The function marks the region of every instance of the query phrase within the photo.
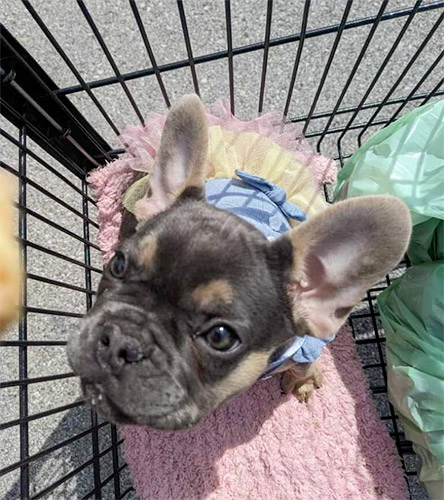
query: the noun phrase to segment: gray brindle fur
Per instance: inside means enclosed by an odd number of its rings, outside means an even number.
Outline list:
[[[410,238],[411,224],[408,208],[396,198],[385,196],[364,197],[341,202],[312,217],[273,242],[267,241],[260,232],[241,219],[207,204],[204,197],[208,135],[204,109],[197,96],[185,96],[171,109],[164,130],[158,156],[150,178],[150,193],[136,205],[136,221],[125,213],[117,256],[107,266],[100,284],[95,305],[84,318],[81,331],[73,334],[68,345],[68,357],[73,369],[80,377],[85,396],[103,416],[114,422],[137,424],[168,430],[182,429],[194,425],[210,411],[254,384],[273,356],[282,351],[298,335],[308,334],[322,338],[330,337],[343,325],[351,309],[362,297],[367,289],[395,266],[403,256]],[[304,402],[323,381],[318,361],[312,365],[289,366],[282,377],[282,389]],[[221,326],[230,348],[220,349],[218,333]]]

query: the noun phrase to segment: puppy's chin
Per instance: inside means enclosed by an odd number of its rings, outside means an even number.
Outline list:
[[[135,414],[130,414],[113,401],[103,390],[100,384],[93,384],[82,382],[82,388],[87,403],[100,415],[105,419],[116,424],[146,426],[157,430],[170,431],[174,431],[185,430],[198,424],[206,413],[199,410],[194,403],[182,403],[178,407],[169,409],[155,414],[151,413],[149,409],[139,411]]]

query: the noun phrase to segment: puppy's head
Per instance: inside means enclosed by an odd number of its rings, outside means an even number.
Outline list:
[[[237,217],[207,204],[204,197],[208,137],[204,109],[196,96],[186,96],[172,109],[165,125],[158,157],[150,179],[150,196],[138,203],[136,210],[139,223],[135,234],[123,240],[105,270],[95,305],[85,318],[81,332],[73,335],[68,346],[69,361],[81,380],[85,395],[104,416],[116,422],[142,424],[161,429],[179,429],[189,427],[218,405],[251,386],[264,371],[270,360],[281,352],[295,336],[307,333],[324,338],[333,335],[345,320],[349,311],[369,286],[393,267],[405,251],[410,235],[409,213],[403,203],[388,197],[369,197],[343,202],[312,218],[274,242],[269,242],[256,229]]]

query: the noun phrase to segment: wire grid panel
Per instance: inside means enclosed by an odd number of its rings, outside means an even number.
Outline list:
[[[5,159],[0,166],[19,180],[18,206],[23,207],[18,213],[19,237],[23,244],[23,258],[26,264],[27,275],[23,314],[17,329],[10,330],[2,347],[2,362],[0,382],[2,409],[0,446],[2,455],[0,489],[6,498],[48,498],[52,496],[64,498],[82,497],[98,486],[103,486],[103,493],[113,499],[115,491],[123,492],[130,487],[119,452],[121,443],[114,427],[103,421],[85,407],[79,397],[78,383],[67,365],[64,351],[68,334],[78,327],[79,318],[90,305],[102,271],[100,254],[92,240],[96,239],[97,225],[94,203],[87,193],[85,180],[72,174],[29,138],[25,127],[18,129],[5,122],[2,131],[2,151]],[[113,483],[113,472],[120,483]]]
[[[9,498],[93,497],[118,498],[133,496],[116,429],[84,407],[63,353],[68,332],[77,327],[79,319],[92,302],[102,266],[96,242],[97,223],[94,202],[88,193],[85,172],[122,152],[119,134],[127,124],[142,124],[150,111],[165,112],[170,103],[186,92],[196,91],[207,104],[225,95],[233,112],[241,118],[251,118],[267,110],[281,111],[290,121],[298,122],[314,149],[344,162],[369,135],[410,109],[443,95],[443,35],[444,1],[383,1],[370,5],[365,1],[231,2],[158,2],[155,6],[141,0],[120,0],[112,3],[73,1],[56,10],[52,2],[35,1],[6,2],[4,16],[6,27],[38,62],[37,68],[5,32],[3,40],[10,57],[2,57],[2,111],[14,124],[2,123],[2,168],[18,177],[17,222],[28,274],[23,299],[24,311],[18,327],[6,335],[0,388],[3,406],[0,445],[5,462],[0,465],[0,489]],[[415,477],[418,464],[386,397],[384,337],[374,299],[389,281],[374,287],[349,320],[381,417],[387,424],[404,459],[412,499],[423,495]]]

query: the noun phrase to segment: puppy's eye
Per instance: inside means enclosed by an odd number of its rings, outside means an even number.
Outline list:
[[[124,276],[127,266],[126,258],[124,254],[123,253],[118,251],[113,257],[110,264],[110,271],[112,275],[116,278],[121,278]]]
[[[240,344],[240,340],[238,336],[229,327],[222,325],[218,325],[211,328],[205,336],[207,343],[214,349],[220,351],[227,351],[231,349]]]

